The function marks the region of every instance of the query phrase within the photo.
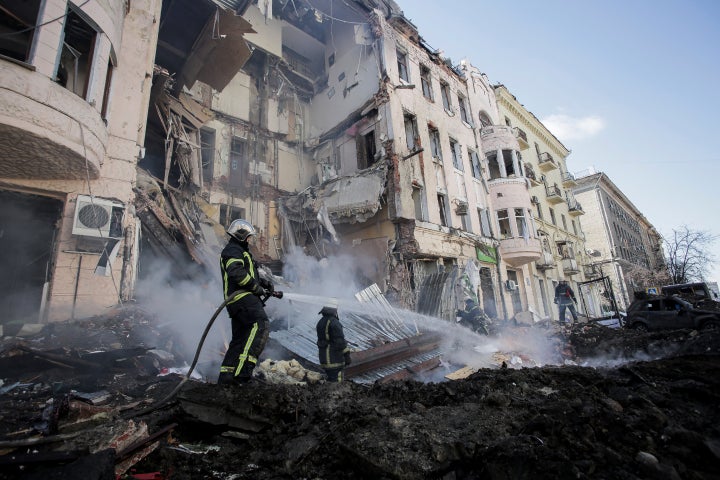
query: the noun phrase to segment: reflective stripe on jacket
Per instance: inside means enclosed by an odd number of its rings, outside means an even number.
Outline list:
[[[320,364],[324,369],[335,368],[340,368],[345,367],[344,354],[350,351],[345,340],[343,328],[337,315],[336,310],[324,309],[320,312],[324,315],[318,322],[316,327],[318,339],[317,343],[319,350],[319,358]]]
[[[221,253],[221,267],[223,283],[223,292],[225,299],[232,293],[236,291],[241,290],[228,304],[229,305],[252,293],[257,284],[255,264],[251,254],[240,242],[233,238],[226,246]]]

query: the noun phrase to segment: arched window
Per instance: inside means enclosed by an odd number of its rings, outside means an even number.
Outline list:
[[[492,125],[492,122],[490,118],[486,112],[482,111],[480,112],[479,113],[479,120],[482,127],[487,127]]]

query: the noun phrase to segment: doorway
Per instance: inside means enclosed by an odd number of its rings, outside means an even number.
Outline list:
[[[0,211],[0,287],[0,311],[4,312],[0,319],[0,324],[17,323],[42,323],[41,308],[46,290],[50,280],[54,258],[54,248],[59,222],[62,216],[64,202],[56,199],[10,191],[0,191],[0,204],[4,205]]]

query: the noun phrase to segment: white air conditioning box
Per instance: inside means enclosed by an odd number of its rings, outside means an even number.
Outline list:
[[[517,289],[517,285],[515,281],[511,280],[507,280],[506,283],[506,287],[508,291],[514,291]]]
[[[83,195],[79,195],[77,199],[73,224],[72,234],[79,236],[101,238],[113,238],[118,239],[123,237],[123,219],[125,207],[121,204],[111,200]]]

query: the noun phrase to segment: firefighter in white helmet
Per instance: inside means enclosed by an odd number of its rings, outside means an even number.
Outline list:
[[[247,383],[251,378],[259,356],[266,345],[269,333],[269,322],[262,299],[272,293],[274,288],[271,281],[260,278],[257,265],[249,249],[249,243],[256,239],[256,231],[252,224],[242,219],[237,219],[231,223],[227,230],[231,238],[221,253],[221,268],[224,298],[238,291],[228,303],[226,308],[231,319],[232,338],[222,363],[217,384],[238,384]]]

